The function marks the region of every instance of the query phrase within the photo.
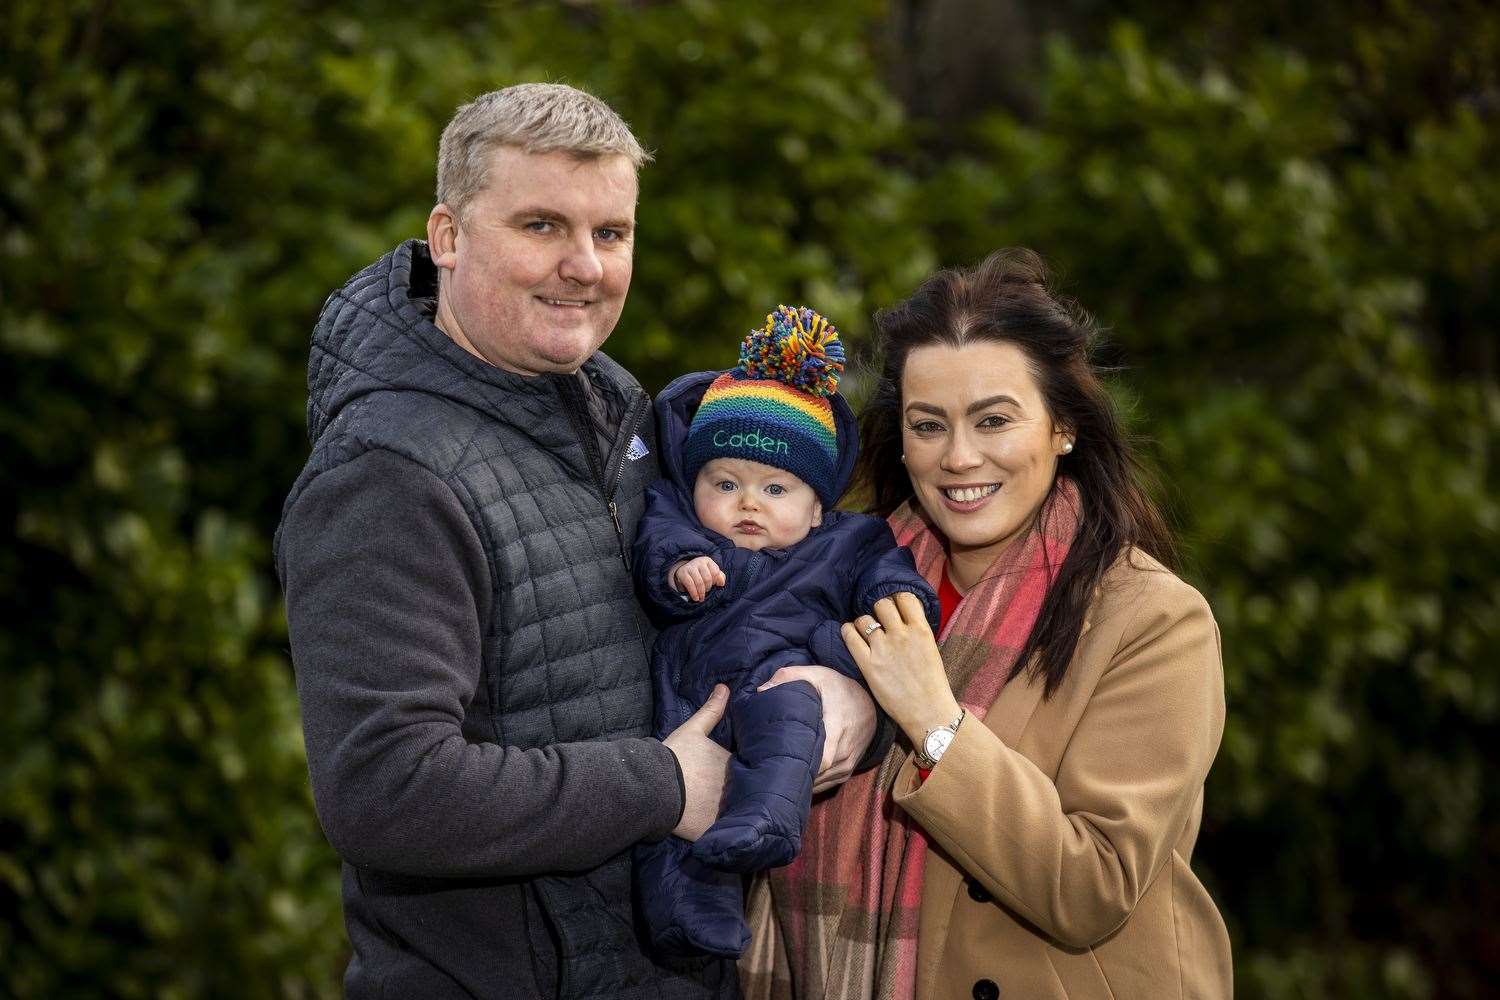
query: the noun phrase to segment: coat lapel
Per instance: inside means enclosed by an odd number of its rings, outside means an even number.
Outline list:
[[[985,717],[985,724],[1008,746],[1015,747],[1041,700],[1045,685],[1043,678],[1033,676],[1029,670],[1020,672],[1006,683],[990,707]],[[1080,642],[1091,627],[1091,620],[1086,616],[1080,630]]]
[[[1009,680],[988,710],[984,722],[1007,746],[1015,746],[1041,699],[1044,683],[1040,678],[1034,680],[1026,671]]]

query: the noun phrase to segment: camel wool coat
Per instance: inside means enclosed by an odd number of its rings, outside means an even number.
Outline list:
[[[1091,607],[1065,679],[1049,700],[1026,673],[1008,682],[982,721],[968,716],[925,783],[909,757],[891,789],[894,801],[922,825],[930,839],[919,924],[917,992],[918,1000],[1083,998],[1103,1000],[1216,1000],[1232,996],[1230,946],[1225,924],[1190,864],[1203,810],[1204,782],[1221,740],[1225,712],[1218,630],[1204,597],[1149,557],[1133,551],[1108,570]]]

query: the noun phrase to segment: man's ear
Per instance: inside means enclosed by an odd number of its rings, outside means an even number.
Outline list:
[[[823,509],[821,500],[815,500],[811,522],[811,526],[815,528],[821,526],[823,517]]]
[[[457,261],[456,245],[459,233],[458,217],[445,203],[439,203],[433,207],[427,222],[427,239],[431,258],[435,266],[451,270],[456,267]]]

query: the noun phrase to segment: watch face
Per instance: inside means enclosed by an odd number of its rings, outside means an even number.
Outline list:
[[[923,748],[925,756],[936,762],[943,754],[951,743],[955,736],[954,731],[944,728],[927,733]]]

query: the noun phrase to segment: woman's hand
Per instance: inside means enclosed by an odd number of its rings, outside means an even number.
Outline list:
[[[945,726],[959,714],[960,708],[947,679],[938,647],[927,622],[921,602],[912,594],[903,592],[876,602],[873,617],[866,615],[842,626],[841,635],[877,701],[916,746],[922,742],[928,730]]]

